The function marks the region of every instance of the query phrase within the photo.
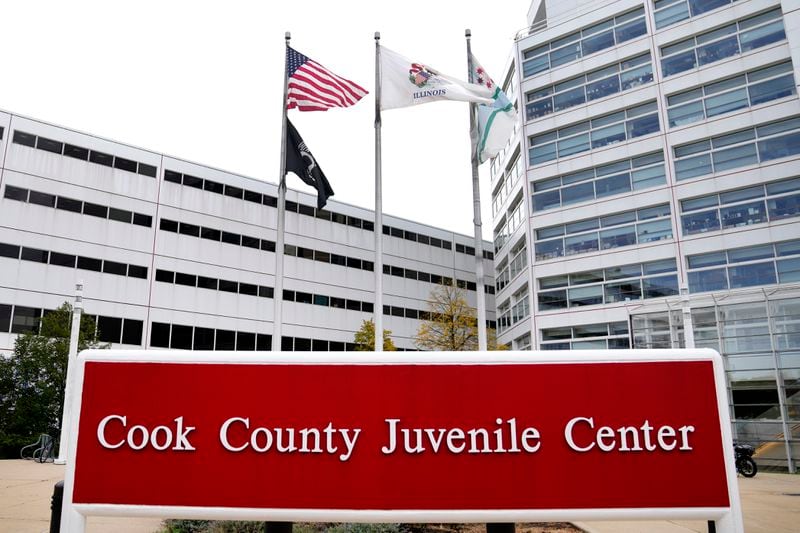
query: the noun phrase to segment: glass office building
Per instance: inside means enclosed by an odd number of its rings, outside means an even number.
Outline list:
[[[491,162],[498,339],[517,349],[563,350],[685,347],[682,300],[691,308],[694,346],[716,348],[725,358],[735,438],[757,444],[759,464],[793,469],[800,450],[800,101],[798,95],[800,52],[800,2],[772,0],[558,0],[533,0],[528,15],[528,26],[519,32],[503,84],[517,104],[519,123],[505,150]]]

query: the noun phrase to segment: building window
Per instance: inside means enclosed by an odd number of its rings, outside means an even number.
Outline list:
[[[674,147],[676,179],[682,180],[764,162],[794,155],[800,154],[800,116],[786,120],[767,124]]]
[[[656,206],[613,214],[602,217],[578,221],[567,224],[536,229],[535,256],[538,261],[577,254],[587,253],[673,238],[669,203]]]
[[[697,16],[726,5],[730,4],[737,0],[654,0],[655,20],[657,30],[664,28],[691,17]]]
[[[526,94],[526,117],[528,121],[611,95],[634,88],[653,81],[651,57],[649,52],[621,62],[614,64],[562,82],[532,91]]]
[[[42,309],[25,307],[17,305],[14,308],[13,316],[11,322],[11,333],[38,332],[40,320],[42,316]]]
[[[672,95],[667,97],[669,123],[670,127],[680,126],[781,98],[796,94],[795,82],[792,72],[792,61],[785,62],[762,69],[752,71],[738,76]]]
[[[629,349],[630,345],[627,322],[622,321],[618,322],[588,324],[568,327],[544,328],[540,330],[541,339],[540,350],[615,349]]]
[[[633,39],[646,34],[647,30],[646,25],[644,7],[626,13],[603,21],[566,36],[529,50],[523,52],[523,79],[571,62],[583,57]]]
[[[654,101],[642,105],[572,125],[539,135],[530,137],[529,162],[534,165],[592,150],[659,131],[660,127],[657,110],[657,105]]]
[[[503,218],[494,230],[494,250],[496,254],[508,241],[517,229],[521,226],[525,212],[521,193],[516,199],[510,206],[508,216]]]
[[[793,178],[763,185],[695,198],[681,201],[681,218],[683,234],[688,235],[779,220],[800,215],[800,178]]]
[[[503,205],[513,190],[515,185],[524,174],[524,162],[517,152],[512,158],[512,162],[507,166],[503,176],[498,181],[494,188],[492,195],[492,214],[495,215],[500,211]]]
[[[538,307],[539,311],[546,311],[643,299],[663,297],[678,294],[677,266],[674,259],[637,264],[632,264],[554,276],[539,278]]]
[[[705,292],[784,283],[800,282],[800,240],[796,240],[707,253],[687,256],[689,292]]]
[[[511,250],[509,256],[514,258],[508,263],[502,262],[498,268],[498,273],[496,277],[496,287],[498,292],[504,288],[522,272],[527,268],[527,249],[525,245],[525,240],[521,239],[519,243]]]
[[[786,38],[780,7],[759,15],[739,21],[667,46],[661,47],[661,61],[663,77],[669,76],[759,48]]]

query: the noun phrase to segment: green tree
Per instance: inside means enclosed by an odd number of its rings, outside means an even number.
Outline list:
[[[478,351],[478,333],[476,311],[467,302],[464,290],[452,285],[440,285],[431,292],[427,303],[428,319],[422,321],[415,337],[415,343],[419,349],[431,351]],[[487,345],[489,350],[506,350],[504,345],[497,346],[494,329],[488,328],[487,333]]]
[[[35,441],[39,434],[46,433],[57,439],[60,434],[66,378],[70,332],[72,321],[72,305],[65,303],[56,310],[46,314],[41,320],[39,332],[26,332],[17,337],[11,358],[0,357],[0,457],[18,457],[20,447]],[[78,349],[105,348],[109,346],[98,344],[96,327],[92,318],[82,315]]]
[[[361,327],[355,334],[354,341],[356,345],[356,351],[374,351],[375,347],[375,327],[374,320],[363,320]],[[383,329],[383,351],[397,351],[395,346],[390,336],[392,331]]]

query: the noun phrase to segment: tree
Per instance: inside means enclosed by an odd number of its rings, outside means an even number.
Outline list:
[[[360,329],[355,334],[354,341],[356,345],[356,351],[374,351],[375,347],[375,325],[372,319],[363,321]],[[383,351],[396,351],[396,347],[390,337],[392,331],[383,329]]]
[[[478,329],[475,309],[469,306],[466,299],[464,290],[452,285],[440,285],[432,291],[427,303],[428,310],[427,314],[428,318],[422,321],[415,337],[415,343],[421,350],[436,351],[473,351],[478,350]],[[503,350],[507,347],[497,345],[495,331],[489,327],[487,331],[487,345],[489,350]]]
[[[19,448],[34,441],[42,432],[57,438],[60,433],[66,378],[70,332],[72,320],[72,305],[65,303],[56,310],[46,314],[40,321],[40,332],[25,332],[16,339],[13,355],[9,358],[0,357],[0,457],[18,457]],[[83,315],[81,321],[78,349],[103,348],[108,346],[98,344],[96,326],[90,317]]]

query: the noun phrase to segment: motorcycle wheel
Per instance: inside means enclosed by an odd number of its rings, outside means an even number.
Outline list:
[[[755,476],[757,472],[757,466],[755,462],[751,457],[745,457],[740,459],[737,466],[739,471],[743,476],[747,478],[751,478]]]

